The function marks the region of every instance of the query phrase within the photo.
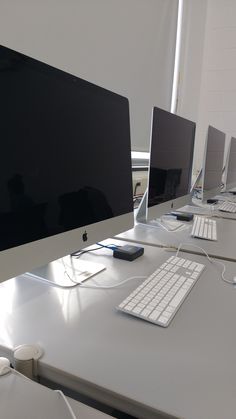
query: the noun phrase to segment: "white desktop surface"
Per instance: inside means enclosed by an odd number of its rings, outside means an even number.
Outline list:
[[[225,197],[225,195],[222,195],[222,199],[219,203],[215,205],[205,204],[197,205],[199,200],[193,199],[192,204],[188,205],[185,206],[180,208],[179,211],[185,212],[189,212],[195,214],[201,214],[207,216],[212,216],[216,218],[222,218],[232,220],[236,220],[236,213],[232,213],[218,210],[218,208],[219,204],[223,202],[223,200]],[[217,196],[214,198],[218,198]],[[225,201],[227,200],[226,198]]]
[[[219,203],[221,203],[225,201],[230,201],[234,203],[236,202],[236,198],[235,195],[226,193],[223,193],[218,196],[215,197],[219,199]],[[223,211],[219,211],[218,209],[217,214],[217,216],[223,218],[227,219],[236,220],[236,213],[231,213]]]
[[[216,197],[220,197],[218,198],[221,199],[228,201],[228,200],[234,202],[236,202],[236,195],[232,193],[228,192],[222,192],[221,194]]]
[[[71,419],[71,416],[63,398],[54,391],[26,378],[20,376],[13,372],[11,372],[3,376],[0,376],[0,419],[25,419],[29,418],[34,419]],[[111,417],[85,405],[70,398],[67,399],[75,415],[79,419],[107,419]]]
[[[217,235],[218,239],[217,241],[213,241],[190,237],[193,221],[185,223],[186,225],[186,229],[178,231],[167,231],[161,227],[153,227],[146,224],[136,224],[134,228],[118,235],[117,238],[134,242],[156,246],[169,245],[173,245],[177,247],[182,243],[184,244],[181,248],[197,254],[204,254],[201,250],[196,247],[192,246],[193,245],[199,246],[205,250],[210,256],[229,260],[236,261],[235,241],[236,239],[236,225],[235,221],[218,218],[212,218],[216,220],[217,226]],[[191,245],[187,245],[188,242]]]
[[[236,289],[219,279],[218,267],[212,266],[204,257],[184,254],[190,259],[205,263],[207,267],[168,328],[162,328],[116,311],[115,308],[140,281],[132,281],[119,288],[110,290],[80,289],[63,290],[50,287],[38,281],[23,277],[10,280],[0,285],[0,353],[5,353],[23,343],[37,343],[43,348],[44,354],[39,363],[39,374],[45,377],[141,418],[159,418],[158,412],[175,417],[190,419],[235,419],[236,366],[235,359],[236,338],[235,329],[236,307]],[[104,249],[85,256],[91,260],[106,263],[107,269],[96,277],[94,281],[98,284],[107,284],[114,283],[135,275],[147,275],[172,254],[155,247],[146,246],[144,255],[132,263],[114,259],[109,250]],[[236,263],[226,262],[226,276],[236,275]]]

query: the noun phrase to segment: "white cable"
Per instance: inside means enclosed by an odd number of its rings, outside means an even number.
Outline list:
[[[62,397],[70,413],[72,418],[74,419],[78,419],[78,416],[76,417],[67,399],[64,394],[61,390],[53,390],[57,393]]]
[[[65,270],[64,272],[68,277],[75,285],[76,286],[78,286],[82,288],[101,289],[111,289],[116,288],[122,285],[131,280],[147,279],[147,276],[134,276],[126,279],[114,285],[107,285],[109,286],[104,285],[98,286],[100,285],[84,285],[72,278],[71,277],[67,271],[67,266],[64,261],[62,257],[61,260]],[[158,246],[164,248],[171,250],[175,251],[177,247],[169,245],[165,244],[162,244]],[[74,269],[73,271],[76,278],[76,273]]]
[[[176,253],[176,257],[178,257],[179,252],[181,248],[183,245],[192,246],[200,249],[206,256],[210,263],[214,263],[215,262],[223,266],[223,269],[221,273],[221,279],[225,282],[234,285],[236,285],[236,282],[228,280],[229,279],[225,278],[224,274],[226,270],[224,263],[216,259],[210,257],[206,251],[202,248],[199,246],[192,243],[186,242],[184,243],[180,243],[177,249]]]
[[[222,271],[221,276],[224,282],[225,281],[227,283],[234,285],[236,285],[236,282],[228,280],[229,279],[225,278],[224,274],[226,270],[226,269],[225,265],[220,261],[215,259],[213,260],[223,266],[223,270]]]
[[[106,289],[110,289],[118,287],[131,280],[138,279],[145,279],[148,277],[146,276],[134,276],[129,278],[128,278],[118,283],[118,284],[107,286],[103,285],[105,286],[87,285],[81,285],[80,283],[80,287],[85,288],[97,288]]]
[[[176,230],[173,230],[169,229],[167,224],[165,224],[162,218],[161,216],[160,221],[157,219],[154,220],[156,224],[157,222],[158,226],[162,228],[169,233],[170,233]],[[149,224],[153,227],[157,227],[153,224]]]
[[[17,375],[18,375],[28,381],[32,381],[30,382],[34,381],[28,377],[17,370],[13,368],[9,367],[9,370]]]
[[[28,277],[36,278],[38,280],[47,282],[50,286],[54,286],[59,288],[62,289],[71,289],[76,287],[79,283],[74,281],[73,282],[71,278],[68,278],[74,283],[71,285],[62,285],[55,282],[56,283],[51,282],[46,279],[32,273],[28,272],[24,273],[25,276],[30,276]],[[63,274],[68,276],[67,272],[63,272],[65,273]]]
[[[78,416],[75,416],[75,415],[67,399],[61,390],[53,390],[57,393],[62,397],[69,411],[72,418],[73,419],[78,419]],[[10,367],[8,367],[9,373],[10,371],[12,372],[28,381],[31,381],[32,383],[32,380],[23,374],[16,370]]]
[[[175,232],[180,230],[184,225],[184,223],[182,223],[172,218],[174,217],[172,216],[171,215],[168,221],[168,218],[164,218],[164,216],[163,216],[161,217],[160,218],[160,222],[157,221],[157,218],[156,220],[160,225],[162,227],[167,231],[170,232],[175,233]],[[172,225],[176,223],[176,226],[172,228],[171,224],[170,223],[172,223]],[[170,222],[168,227],[168,222],[169,220]]]
[[[78,282],[72,278],[71,277],[67,271],[66,269],[66,265],[63,260],[64,269],[65,267],[65,271],[64,273],[68,276],[71,281],[77,285],[82,288],[88,288],[99,289],[97,288],[104,289],[110,289],[118,287],[131,280],[136,279],[145,279],[148,277],[146,276],[134,276],[126,279],[122,281],[117,284],[113,285],[107,285],[109,286],[103,285],[84,285],[79,282]],[[75,277],[76,276],[76,272],[74,272]]]
[[[176,257],[178,257],[179,252],[182,246],[185,245],[195,247],[200,249],[206,256],[211,263],[212,261],[211,259],[205,250],[199,246],[189,242],[183,242],[181,243],[180,243],[177,249],[176,253]]]
[[[159,219],[155,219],[154,218],[153,223],[144,223],[140,222],[139,224],[147,226],[152,228],[156,228],[159,227],[163,229],[169,233],[173,233],[173,234],[179,231],[180,231],[181,227],[185,226],[184,225],[182,222],[181,225],[176,226],[174,229],[168,228],[168,220],[163,220],[162,217],[158,220]],[[175,222],[174,218],[173,220],[172,218],[172,223]],[[166,225],[165,223],[166,221]],[[169,225],[170,227],[170,224]]]

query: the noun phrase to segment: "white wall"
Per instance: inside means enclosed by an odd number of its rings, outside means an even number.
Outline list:
[[[200,145],[198,143],[197,136],[198,128],[199,106],[202,76],[203,57],[205,41],[205,30],[207,6],[207,0],[183,0],[183,11],[182,34],[179,75],[178,96],[178,100],[176,113],[197,123],[197,128],[195,142],[195,156],[197,153]],[[196,168],[194,166],[194,172],[196,172]]]
[[[227,143],[231,135],[236,136],[236,0],[207,0],[205,31],[202,27],[203,20],[200,16],[196,15],[196,24],[190,28],[190,38],[191,36],[191,29],[195,31],[195,36],[199,36],[204,42],[202,58],[199,56],[197,60],[199,72],[197,79],[196,88],[198,84],[199,91],[191,87],[186,95],[181,97],[182,102],[180,110],[184,110],[190,117],[191,113],[188,109],[188,105],[193,110],[192,114],[196,116],[197,127],[195,160],[194,164],[196,170],[201,168],[204,145],[208,125],[210,124],[223,131],[227,134]],[[190,55],[186,65],[186,72],[191,66],[191,62],[192,56]],[[193,84],[196,74],[195,69],[193,68],[192,74]],[[200,22],[200,26],[198,30],[198,22]],[[191,93],[193,102],[191,105]],[[187,86],[191,86],[189,82]]]
[[[38,59],[129,97],[131,108],[131,134],[133,149],[148,151],[149,147],[151,109],[154,104],[166,109],[170,109],[171,87],[174,55],[177,6],[177,0],[0,0],[0,43]]]
[[[178,95],[177,113],[180,115],[196,122],[198,117],[198,113],[200,94],[201,79],[203,56],[205,33],[205,24],[206,18],[207,0],[183,0],[183,8],[182,31],[181,48],[180,61]]]
[[[199,110],[199,127],[198,140],[200,145],[203,142],[208,123],[213,125],[227,134],[227,143],[231,135],[236,136],[236,18],[236,4],[235,0],[208,0],[206,27],[205,44],[203,63],[202,82],[201,86]],[[200,148],[197,157],[197,163],[199,166],[201,159],[201,152]]]

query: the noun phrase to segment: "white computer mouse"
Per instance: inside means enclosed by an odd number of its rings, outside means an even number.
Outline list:
[[[10,373],[10,363],[8,359],[4,357],[0,357],[0,376],[7,374],[9,371]]]

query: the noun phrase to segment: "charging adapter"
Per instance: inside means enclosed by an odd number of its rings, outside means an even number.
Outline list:
[[[177,216],[176,217],[176,219],[180,221],[191,221],[193,218],[193,214],[191,213],[187,213],[186,211],[186,213],[178,211],[174,211],[170,213],[172,214],[171,215]]]
[[[218,200],[214,198],[209,198],[211,199],[207,199],[207,203],[210,204],[214,204],[218,203]]]
[[[113,257],[129,261],[132,261],[141,256],[144,252],[144,248],[142,247],[128,245],[124,245],[124,246],[114,249],[113,253]]]

